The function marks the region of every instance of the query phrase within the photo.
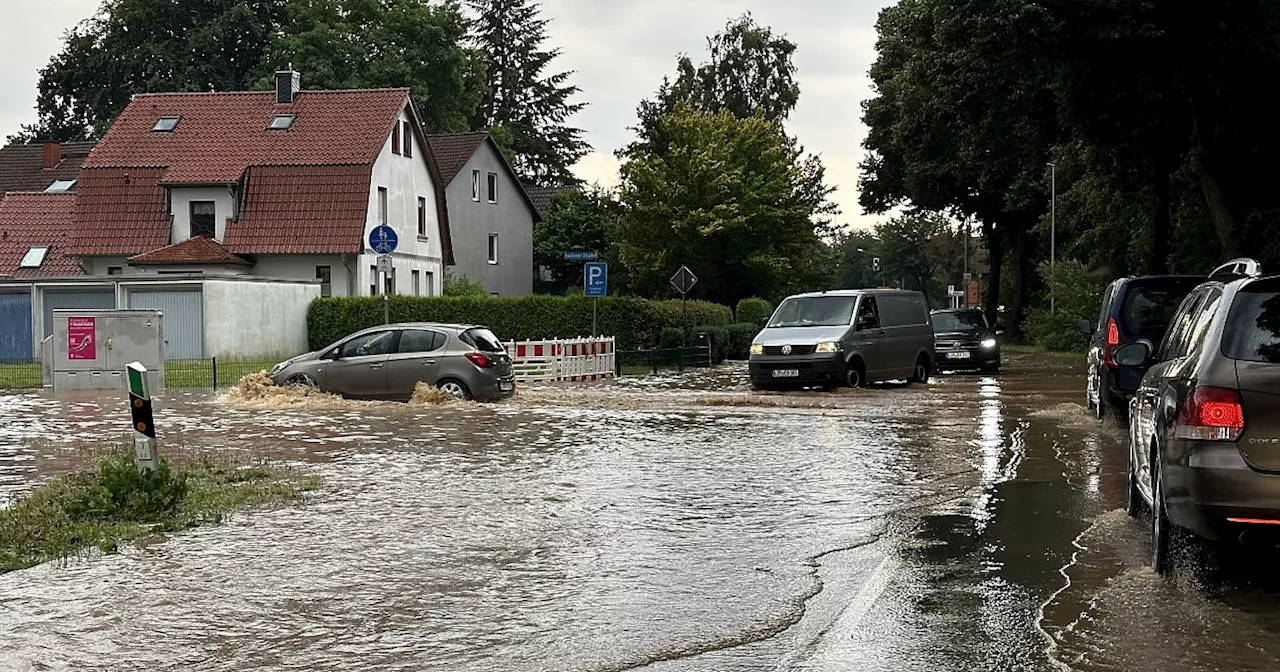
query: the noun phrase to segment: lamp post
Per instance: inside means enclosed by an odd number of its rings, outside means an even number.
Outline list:
[[[1048,164],[1051,169],[1051,255],[1050,259],[1051,277],[1053,277],[1053,271],[1055,263],[1056,249],[1056,162],[1049,162]],[[1051,281],[1050,285],[1051,299],[1051,314],[1055,314],[1055,300]]]

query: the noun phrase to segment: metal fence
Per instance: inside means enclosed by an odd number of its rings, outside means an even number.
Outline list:
[[[270,369],[275,362],[269,361],[231,361],[213,358],[201,360],[171,360],[165,362],[165,387],[177,389],[224,389],[235,385],[246,375]],[[43,385],[40,361],[23,362],[0,362],[0,389],[38,389]]]
[[[685,348],[648,349],[616,352],[615,364],[617,376],[631,375],[656,374],[661,370],[675,369],[681,371],[687,368],[705,368],[713,366],[711,346],[692,346]]]

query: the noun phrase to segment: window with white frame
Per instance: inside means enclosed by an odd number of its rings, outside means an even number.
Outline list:
[[[388,223],[388,189],[385,187],[378,187],[378,201],[379,223],[384,225]]]
[[[421,296],[421,279],[419,270],[412,270],[411,275],[413,295],[416,296]]]
[[[488,263],[495,265],[499,263],[499,235],[495,233],[488,236]]]
[[[488,203],[497,203],[498,199],[498,175],[495,173],[488,173],[487,187],[488,189]]]
[[[480,201],[481,186],[480,179],[481,174],[479,170],[472,170],[472,200],[476,202]]]

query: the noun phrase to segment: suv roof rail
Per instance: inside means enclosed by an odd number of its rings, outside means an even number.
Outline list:
[[[1244,257],[1231,260],[1213,270],[1208,277],[1214,279],[1234,277],[1257,277],[1262,274],[1261,267],[1258,261],[1251,258]]]

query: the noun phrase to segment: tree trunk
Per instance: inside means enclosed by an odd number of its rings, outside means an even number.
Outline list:
[[[1193,118],[1193,131],[1195,143],[1192,153],[1194,167],[1197,173],[1223,254],[1228,259],[1238,256],[1238,234],[1235,219],[1231,212],[1217,176],[1211,167],[1212,159],[1206,147],[1202,125],[1198,118]]]
[[[1003,320],[998,314],[999,302],[999,295],[1004,252],[1004,247],[1001,240],[1000,232],[990,220],[984,219],[982,226],[983,232],[989,255],[989,271],[987,279],[987,289],[984,306],[984,311],[989,318],[1003,326],[1007,326],[1007,320]]]
[[[1031,261],[1028,246],[1030,235],[1028,228],[1019,218],[1009,218],[1013,221],[1006,226],[1006,235],[1012,236],[1013,272],[1011,294],[1007,308],[1009,316],[1007,321],[1011,330],[1017,339],[1022,337],[1028,304],[1028,296],[1031,278]]]
[[[1148,235],[1148,260],[1146,266],[1147,272],[1154,275],[1167,274],[1172,229],[1171,222],[1171,173],[1164,161],[1157,161],[1153,167],[1151,176],[1154,200]]]

